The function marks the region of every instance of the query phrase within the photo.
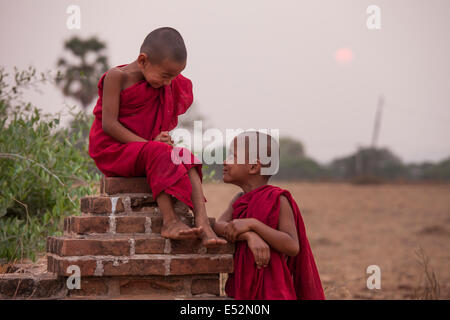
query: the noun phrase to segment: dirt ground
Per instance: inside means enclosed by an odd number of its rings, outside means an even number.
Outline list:
[[[273,182],[273,184],[289,190],[297,202],[306,225],[307,234],[315,257],[327,299],[424,299],[426,295],[450,300],[450,184],[413,184],[355,185],[343,183],[310,183],[306,182],[286,183]],[[204,188],[207,201],[208,215],[218,218],[233,196],[240,191],[238,187],[221,183],[205,183]],[[366,283],[369,276],[366,272],[368,265],[378,265],[381,271],[381,289],[369,290]],[[42,254],[36,264],[17,265],[17,272],[25,272],[38,273],[46,270],[46,254]],[[427,272],[422,264],[427,261]],[[221,280],[223,286],[227,275]],[[435,275],[437,282],[432,282]],[[419,254],[421,248],[423,255]]]
[[[297,202],[306,225],[307,234],[315,257],[327,299],[423,299],[427,294],[437,296],[441,299],[450,299],[450,185],[420,184],[355,185],[342,183],[274,183],[273,184],[289,190]],[[236,186],[219,183],[208,183],[204,185],[209,216],[218,217],[225,208],[233,195],[240,191]],[[370,275],[365,271],[370,264],[380,266],[381,276],[381,289],[368,290],[367,279]],[[427,273],[423,264],[427,261]],[[437,281],[433,283],[433,272]],[[436,289],[436,282],[440,290]]]

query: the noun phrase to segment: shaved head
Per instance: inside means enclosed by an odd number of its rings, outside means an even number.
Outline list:
[[[178,31],[169,27],[163,27],[154,30],[147,35],[141,46],[140,53],[145,53],[152,64],[159,64],[166,58],[178,63],[185,63],[187,57],[187,53],[184,41],[182,37]]]
[[[254,131],[250,131],[248,132],[244,132],[235,137],[232,143],[233,149],[237,151],[238,155],[238,162],[240,157],[246,163],[256,163],[256,160],[259,160],[262,168],[271,168],[276,167],[275,171],[278,171],[279,161],[279,143],[271,136],[262,132]],[[272,174],[263,174],[267,172],[273,172],[273,170],[266,170],[262,170],[262,176],[268,180]]]

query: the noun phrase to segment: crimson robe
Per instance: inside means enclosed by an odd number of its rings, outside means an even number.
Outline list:
[[[191,160],[176,164],[172,161],[172,151],[173,147],[158,141],[151,141],[162,131],[169,131],[175,128],[178,122],[178,116],[186,112],[193,101],[192,82],[180,74],[172,80],[171,84],[160,88],[154,88],[144,79],[121,91],[118,121],[128,129],[137,135],[150,141],[144,142],[134,142],[122,143],[104,132],[102,128],[102,112],[103,82],[107,73],[104,73],[98,83],[98,99],[93,111],[95,118],[89,134],[89,154],[94,160],[100,171],[106,176],[135,177],[146,176],[151,190],[155,198],[163,191],[174,196],[185,203],[192,209],[191,195],[192,187],[187,172],[190,168],[195,167],[202,180],[201,162],[185,148],[180,148],[174,153],[183,160],[183,156]]]
[[[229,275],[225,288],[227,295],[236,299],[253,300],[325,300],[324,293],[318,272],[306,233],[305,226],[299,208],[289,191],[270,185],[264,185],[242,195],[233,205],[232,219],[255,218],[272,228],[277,229],[278,225],[280,206],[280,196],[284,195],[288,200],[293,210],[300,248],[299,253],[294,257],[289,257],[271,248],[270,253],[270,261],[267,267],[258,269],[255,263],[254,255],[249,248],[246,241],[237,241],[234,259],[234,272]]]

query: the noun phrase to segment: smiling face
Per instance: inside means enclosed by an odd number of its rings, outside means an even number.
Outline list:
[[[229,155],[224,162],[223,171],[223,181],[226,183],[231,183],[242,187],[251,183],[259,183],[261,178],[266,183],[273,174],[273,170],[278,171],[279,157],[279,149],[278,144],[273,137],[267,134],[254,131],[242,133],[235,137],[230,145],[230,150]]]
[[[145,53],[141,53],[138,58],[138,64],[146,81],[154,88],[159,88],[166,85],[170,85],[171,81],[183,71],[186,65],[186,62],[180,63],[167,58],[163,60],[158,64],[152,64],[147,57]]]
[[[223,181],[226,183],[231,183],[236,185],[241,186],[249,179],[251,175],[258,173],[260,169],[257,164],[251,164],[249,160],[249,156],[245,146],[238,148],[238,144],[236,138],[235,138],[232,143],[233,148],[230,149],[230,153],[228,157],[224,162],[223,169]],[[245,154],[245,163],[238,163],[238,160],[241,161],[240,157],[244,158],[244,152]]]

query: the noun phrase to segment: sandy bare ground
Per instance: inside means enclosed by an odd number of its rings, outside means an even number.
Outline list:
[[[424,288],[432,290],[423,267],[416,252],[421,247],[428,260],[429,275],[435,272],[440,288],[439,299],[450,299],[450,185],[435,185],[431,184],[401,185],[388,184],[382,185],[360,186],[342,183],[277,183],[273,184],[290,190],[300,208],[325,291],[327,299],[409,299],[424,298]],[[238,187],[221,183],[205,183],[204,188],[207,201],[208,215],[218,218],[233,196],[240,191]],[[366,283],[367,279],[366,268],[370,265],[378,265],[381,270],[381,290],[368,290]],[[44,252],[36,264],[19,264],[17,272],[42,273],[46,268],[46,258]]]
[[[416,252],[421,247],[429,261],[429,274],[434,271],[439,282],[441,299],[450,299],[450,185],[421,184],[417,185],[380,185],[360,186],[342,183],[308,183],[273,183],[292,192],[300,208],[325,291],[327,299],[401,299],[422,298],[424,289],[430,286],[419,258]],[[219,217],[234,194],[240,191],[236,186],[219,183],[208,183],[204,185],[207,202],[208,215],[215,217]],[[367,279],[366,268],[370,265],[378,265],[381,270],[381,290],[369,290],[366,285]]]

